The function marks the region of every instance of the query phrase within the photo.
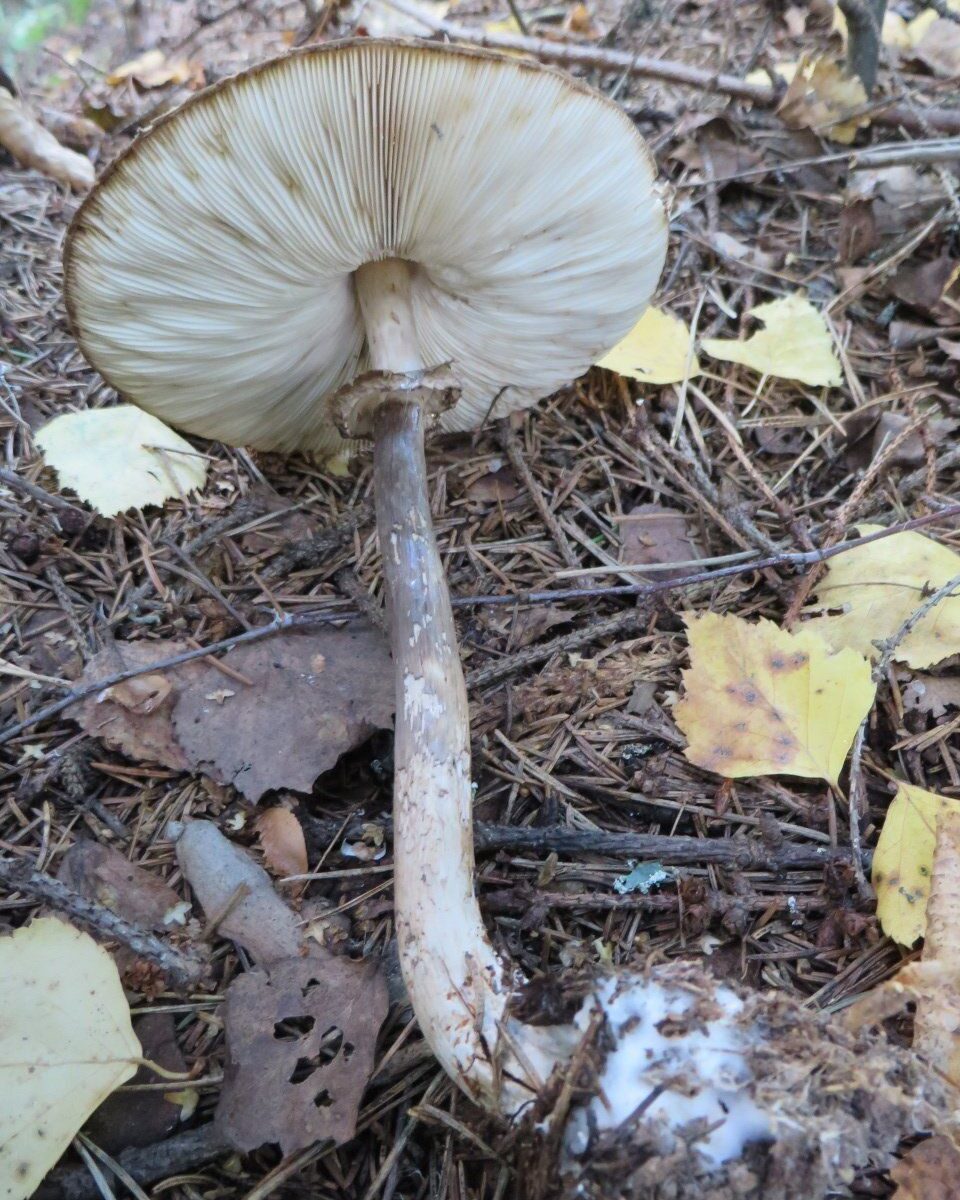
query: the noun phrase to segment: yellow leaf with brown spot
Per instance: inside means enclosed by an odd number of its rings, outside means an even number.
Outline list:
[[[833,653],[822,638],[809,632],[788,633],[766,619],[753,624],[735,616],[709,613],[699,616],[686,615],[691,666],[682,673],[685,693],[673,713],[689,744],[684,753],[692,763],[729,778],[779,774],[822,779],[835,785],[859,726],[873,704],[876,689],[867,660],[850,649]]]
[[[842,381],[842,374],[829,329],[821,313],[801,294],[795,293],[748,310],[749,314],[765,326],[744,341],[717,338],[703,339],[702,348],[710,356],[720,360],[742,364],[761,374],[798,381],[814,387],[839,385]]]
[[[952,810],[960,813],[960,801],[944,797],[912,785],[901,783],[887,813],[874,855],[871,881],[877,894],[877,915],[884,932],[903,946],[911,946],[925,934],[938,819],[941,812]]]
[[[874,643],[892,637],[930,594],[960,574],[960,554],[919,533],[908,531],[855,547],[829,561],[826,576],[817,589],[817,610],[824,613],[806,622],[804,628],[816,631],[834,648],[849,647],[876,659],[879,653]],[[960,589],[929,611],[895,648],[894,658],[914,668],[928,668],[960,651]],[[860,525],[857,532],[867,534],[881,530],[882,526]]]
[[[130,1011],[116,967],[110,955],[87,934],[55,918],[45,916],[0,938],[0,1003],[4,1017],[0,1025],[0,1195],[6,1200],[24,1200],[33,1194],[48,1171],[57,1162],[93,1111],[121,1084],[135,1074],[143,1051],[131,1025]]]
[[[641,382],[659,385],[677,383],[700,374],[700,365],[693,350],[689,328],[681,319],[663,310],[649,307],[624,339],[598,361],[597,365]]]

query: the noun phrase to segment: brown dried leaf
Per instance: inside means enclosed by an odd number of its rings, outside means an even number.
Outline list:
[[[947,1135],[937,1134],[913,1147],[890,1171],[891,1179],[898,1185],[893,1200],[960,1200],[960,1151]]]
[[[256,822],[256,829],[267,867],[279,877],[306,873],[308,869],[307,849],[303,829],[295,814],[287,809],[278,807],[267,810],[259,816]]]
[[[465,490],[465,494],[468,499],[476,501],[502,501],[507,502],[516,498],[520,493],[520,489],[512,469],[508,467],[503,467],[498,470],[481,476],[472,482]]]
[[[84,1130],[106,1153],[115,1154],[127,1148],[153,1145],[167,1136],[177,1125],[180,1115],[179,1105],[169,1101],[163,1091],[151,1090],[140,1092],[115,1092],[104,1101],[87,1122]],[[134,1032],[141,1044],[144,1058],[172,1072],[184,1072],[188,1067],[177,1043],[174,1018],[171,1013],[157,1012],[143,1015],[133,1021]],[[157,1076],[152,1070],[144,1065],[130,1081],[132,1085],[157,1082]]]
[[[619,556],[619,562],[632,566],[685,562],[702,558],[700,549],[690,532],[687,517],[681,511],[657,504],[644,504],[634,507],[627,515],[632,519],[621,522],[622,538]],[[677,578],[695,571],[696,567],[679,567],[674,569],[651,572],[650,577],[659,580]],[[644,577],[639,571],[637,577]]]
[[[75,718],[86,732],[134,760],[153,762],[177,771],[189,770],[191,764],[176,739],[171,720],[174,699],[148,713],[138,713],[135,708],[119,702],[112,687],[83,701]],[[85,686],[123,670],[149,666],[156,661],[175,656],[191,649],[184,643],[166,640],[115,644],[100,652],[88,662],[80,679],[80,685]],[[177,689],[194,684],[200,671],[198,664],[188,663],[164,674]]]
[[[908,263],[901,265],[891,278],[888,285],[888,293],[929,317],[939,324],[955,323],[957,316],[956,300],[960,297],[960,261],[942,254],[938,258],[922,263]]]
[[[116,850],[92,841],[84,840],[76,842],[63,856],[58,873],[59,880],[85,898],[96,901],[128,921],[145,929],[161,931],[170,929],[164,918],[181,903],[181,897],[159,877],[128,860]]]
[[[78,720],[84,730],[135,760],[155,762],[177,771],[200,770],[220,784],[232,784],[253,801],[269,790],[283,787],[308,793],[318,775],[334,766],[341,755],[390,723],[393,709],[392,690],[383,688],[383,679],[390,676],[390,657],[385,635],[359,620],[342,629],[326,627],[310,632],[292,632],[228,651],[222,661],[253,684],[226,683],[223,673],[208,660],[196,660],[144,677],[138,677],[87,699],[80,708]],[[191,649],[182,642],[160,640],[115,645],[91,659],[81,679],[86,685],[124,668],[148,666]],[[158,679],[169,687],[161,698]]]
[[[193,820],[184,826],[176,840],[177,858],[184,875],[200,903],[208,920],[217,922],[217,932],[221,937],[236,940],[245,948],[256,962],[267,964],[297,954],[301,948],[302,932],[296,916],[277,894],[267,873],[243,850],[229,841],[211,821]]]
[[[872,450],[872,458],[876,458],[883,450],[910,422],[910,418],[900,414],[886,412],[881,414],[874,428]],[[903,442],[886,461],[887,465],[919,466],[925,461],[925,443],[919,428]],[[943,444],[960,423],[952,418],[930,417],[926,425],[927,438],[935,446]]]
[[[104,690],[103,697],[114,701],[137,715],[148,715],[156,711],[171,694],[172,683],[161,674],[153,674],[131,678]]]
[[[269,790],[281,787],[308,793],[317,777],[334,766],[341,755],[391,723],[394,705],[393,689],[383,685],[391,676],[391,661],[384,633],[358,620],[341,629],[329,627],[305,634],[296,633],[238,647],[225,657],[225,663],[253,682],[253,687],[238,686],[236,694],[221,705],[205,698],[222,683],[222,675],[213,680],[214,667],[202,667],[212,675],[209,683],[181,691],[172,716],[175,735],[191,763],[220,783],[230,783],[254,802]]]
[[[251,1150],[265,1143],[279,1143],[285,1156],[321,1140],[332,1139],[338,1146],[353,1137],[361,1098],[373,1067],[378,1033],[389,1009],[386,986],[376,964],[337,957],[293,957],[272,964],[269,975],[259,970],[241,975],[227,989],[224,1011],[227,1051],[224,1084],[216,1115],[217,1127],[237,1150]]]
[[[510,644],[513,649],[521,648],[536,642],[555,626],[570,622],[570,613],[552,605],[532,607],[520,611],[510,625]]]
[[[960,25],[955,21],[938,17],[930,26],[913,51],[912,57],[929,67],[934,75],[942,78],[951,79],[955,82],[960,74]]]
[[[853,263],[870,253],[880,243],[872,201],[857,199],[847,203],[841,211],[839,219],[837,243],[837,260],[843,263]]]
[[[670,156],[699,173],[701,180],[713,177],[721,179],[752,169],[762,164],[762,156],[759,151],[736,136],[736,132],[729,122],[722,118],[713,117],[703,121],[694,121],[692,130],[688,123],[692,136],[682,143]]]
[[[898,678],[909,680],[902,689],[901,698],[905,709],[921,711],[936,719],[944,715],[948,708],[960,709],[960,677],[954,676],[915,675],[912,677],[898,674]]]
[[[855,171],[846,190],[850,201],[870,201],[877,234],[885,236],[915,229],[944,204],[943,184],[936,178],[920,172],[910,164],[879,168]]]

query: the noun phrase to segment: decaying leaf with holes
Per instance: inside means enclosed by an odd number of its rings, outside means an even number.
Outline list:
[[[960,574],[960,555],[918,532],[905,532],[855,547],[829,561],[826,576],[817,589],[817,611],[822,614],[806,622],[803,628],[817,632],[834,648],[849,647],[875,659],[880,654],[875,644],[894,636],[908,618],[921,606],[925,597]],[[960,651],[960,590],[934,606],[896,647],[893,657],[916,669],[929,668]],[[857,532],[867,535],[882,528],[876,525],[860,525]]]
[[[718,360],[742,364],[761,374],[801,382],[814,387],[839,385],[842,381],[842,374],[829,330],[821,313],[802,295],[796,293],[756,306],[747,312],[765,327],[743,341],[715,338],[704,339],[701,344],[706,353]]]
[[[674,709],[675,720],[689,742],[684,754],[695,765],[729,778],[777,774],[823,779],[835,786],[859,725],[873,704],[876,689],[867,660],[849,649],[833,653],[821,638],[809,632],[788,633],[766,619],[752,624],[736,616],[708,613],[701,616],[686,615],[691,667],[682,673],[685,693]]]
[[[877,894],[877,916],[885,933],[904,946],[911,946],[925,934],[938,819],[942,813],[950,811],[960,813],[960,800],[951,799],[906,783],[900,783],[895,797],[888,809],[874,855],[871,881]]]
[[[40,918],[0,940],[0,1126],[0,1194],[6,1200],[24,1200],[36,1190],[47,1171],[56,1163],[84,1122],[104,1098],[135,1073],[142,1049],[132,1030],[129,1008],[114,964],[109,954],[85,933],[57,919]]]
[[[240,975],[227,989],[224,1011],[227,1053],[223,1091],[215,1118],[220,1130],[235,1149],[247,1151],[266,1143],[278,1143],[286,1156],[325,1138],[339,1145],[354,1136],[360,1102],[373,1067],[378,1033],[388,1011],[387,986],[374,963],[355,962],[342,957],[294,957],[272,963],[268,973],[258,970]]]
[[[206,460],[189,443],[154,416],[128,404],[110,408],[67,413],[53,419],[36,434],[36,443],[43,451],[47,463],[56,470],[61,486],[73,489],[79,497],[104,516],[113,516],[131,509],[163,504],[167,499],[182,497],[203,487],[206,477]]]
[[[677,383],[700,374],[700,364],[693,350],[690,330],[680,318],[663,310],[651,307],[647,309],[627,336],[603,357],[596,365],[641,382],[657,385]]]
[[[392,690],[382,686],[391,669],[386,637],[364,621],[354,621],[343,628],[323,627],[310,631],[292,631],[258,642],[238,646],[218,660],[235,673],[229,678],[210,660],[187,662],[105,690],[84,702],[77,717],[84,730],[134,759],[156,762],[178,771],[199,770],[218,783],[232,785],[253,802],[270,789],[286,788],[308,793],[318,775],[334,766],[339,757],[391,722],[394,704]],[[125,668],[148,666],[192,649],[183,642],[158,640],[146,642],[116,643],[89,661],[81,682],[87,685]]]
[[[838,63],[825,56],[813,59],[803,58],[778,108],[778,113],[788,127],[796,129],[808,128],[841,144],[850,144],[856,136],[858,130],[869,125],[870,119],[867,114],[855,115],[867,106],[868,98],[862,82],[857,77],[848,75]]]

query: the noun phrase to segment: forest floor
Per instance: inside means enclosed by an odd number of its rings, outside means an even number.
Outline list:
[[[853,170],[855,149],[930,140],[923,110],[957,104],[956,83],[915,58],[884,52],[878,93],[915,113],[911,128],[883,124],[881,103],[853,148],[785,124],[772,106],[597,66],[584,75],[627,107],[675,189],[670,255],[656,301],[704,337],[745,335],[752,306],[800,291],[829,318],[844,382],[823,390],[703,357],[700,376],[657,388],[597,368],[519,419],[433,441],[428,462],[438,534],[453,597],[467,598],[456,614],[472,709],[480,901],[494,937],[534,979],[565,969],[693,956],[720,978],[791,993],[818,1010],[838,1011],[898,971],[908,953],[879,930],[872,893],[856,884],[848,807],[826,782],[778,776],[726,780],[689,762],[672,710],[688,657],[681,613],[710,611],[781,623],[809,597],[815,569],[785,556],[836,542],[864,523],[888,525],[936,513],[959,497],[960,306],[945,283],[960,259],[958,164],[900,160],[895,177]],[[198,443],[210,470],[204,493],[106,520],[59,492],[33,434],[58,413],[113,403],[113,394],[83,360],[65,322],[60,251],[77,198],[0,155],[0,407],[5,469],[36,487],[0,489],[0,731],[27,722],[0,747],[0,850],[53,878],[79,839],[109,846],[187,899],[188,892],[165,831],[171,821],[203,817],[259,856],[255,802],[193,763],[159,767],[140,743],[126,755],[95,732],[88,701],[34,723],[31,718],[72,689],[95,654],[126,666],[130,647],[162,639],[182,650],[209,645],[288,613],[377,622],[382,601],[368,452],[343,467]],[[139,958],[123,965],[133,1013],[160,1021],[147,1037],[168,1042],[197,1082],[171,1103],[161,1088],[129,1093],[129,1120],[87,1130],[110,1157],[145,1144],[147,1193],[175,1197],[501,1198],[518,1189],[506,1134],[457,1093],[424,1047],[401,997],[384,1027],[353,1140],[284,1159],[276,1145],[246,1154],[183,1150],[186,1136],[208,1128],[224,1074],[222,992],[248,960],[211,928],[215,975],[183,994]],[[149,121],[198,87],[295,44],[358,32],[409,32],[409,20],[389,9],[325,8],[312,19],[299,3],[144,3],[133,10],[96,3],[81,28],[60,30],[14,67],[19,92],[37,110],[86,117],[107,130],[86,149],[100,169]],[[311,879],[290,901],[322,913],[341,954],[391,955],[390,733],[382,728],[321,775],[311,791],[275,786],[261,803],[293,811],[305,833]],[[537,35],[660,57],[740,77],[811,51],[840,54],[829,7],[667,0],[662,5],[558,4],[525,14]],[[960,799],[957,657],[926,673],[954,698],[931,710],[904,699],[913,673],[888,666],[864,739],[860,831],[865,871],[898,779]],[[641,553],[653,562],[762,557],[772,565],[651,595],[611,594]],[[49,1195],[98,1195],[81,1157],[69,1151]],[[20,927],[44,901],[12,886],[0,893],[0,926]],[[483,604],[483,596],[585,586],[589,594],[552,603]],[[662,863],[668,878],[648,891],[613,887],[637,860]],[[109,82],[109,71],[151,49],[163,54],[140,78]],[[463,2],[455,18],[476,29],[510,15]],[[279,697],[259,701],[267,735],[292,719]],[[960,551],[956,516],[927,524],[923,533]],[[887,1176],[866,1171],[852,1194],[890,1195]],[[643,505],[662,505],[671,519],[645,539]],[[705,857],[690,840],[732,847]],[[182,939],[204,930],[195,911]],[[732,848],[751,845],[750,866]],[[371,704],[384,680],[373,670]]]

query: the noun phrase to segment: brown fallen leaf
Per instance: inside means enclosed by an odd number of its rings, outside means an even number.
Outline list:
[[[846,203],[839,216],[837,239],[837,260],[842,263],[853,263],[869,254],[880,242],[872,201],[862,199],[855,199]]]
[[[227,989],[224,1010],[227,1054],[223,1088],[215,1119],[219,1129],[235,1149],[248,1151],[267,1143],[278,1143],[285,1156],[323,1139],[342,1144],[354,1136],[360,1101],[373,1068],[378,1033],[388,1011],[387,988],[375,963],[332,957],[297,957],[274,962],[268,973],[258,970],[240,975]]]
[[[713,177],[721,179],[741,173],[762,165],[764,156],[738,136],[735,128],[725,118],[696,114],[692,122],[688,122],[681,132],[689,131],[692,135],[677,147],[670,156],[698,173],[698,177],[703,180]]]
[[[171,718],[175,695],[184,686],[196,686],[201,672],[197,663],[188,663],[163,674],[172,685],[164,701],[146,713],[138,712],[133,705],[121,703],[129,694],[109,688],[84,700],[77,711],[76,720],[86,732],[134,760],[156,763],[177,771],[189,771],[191,763],[176,740]],[[147,642],[117,643],[98,653],[87,664],[79,681],[82,687],[122,670],[147,667],[158,660],[175,656],[190,649],[185,643],[165,640]]]
[[[702,557],[700,549],[691,533],[686,515],[678,510],[656,504],[644,504],[633,507],[626,516],[630,519],[620,521],[621,533],[620,562],[631,566],[689,562]],[[661,580],[677,578],[695,571],[696,567],[678,567],[649,573],[649,577]],[[637,572],[639,578],[647,577],[642,573]]]
[[[508,467],[502,467],[497,470],[481,476],[472,482],[465,490],[465,495],[468,499],[476,501],[499,501],[508,502],[517,498],[520,493],[520,488],[512,469]]]
[[[115,1154],[127,1148],[152,1145],[164,1139],[179,1124],[180,1106],[169,1101],[163,1091],[150,1090],[139,1092],[115,1092],[104,1101],[87,1122],[84,1130],[106,1153]],[[133,1029],[142,1047],[144,1058],[172,1072],[185,1072],[187,1065],[178,1045],[173,1014],[168,1012],[154,1012],[133,1019]],[[130,1081],[132,1085],[157,1082],[157,1075],[144,1065]]]
[[[135,925],[158,932],[169,930],[182,904],[181,897],[158,876],[134,863],[112,848],[89,840],[81,840],[70,847],[62,858],[58,874],[59,880],[87,899],[94,900]]]
[[[309,792],[318,775],[334,766],[339,757],[378,730],[389,727],[393,709],[392,689],[382,687],[391,670],[385,635],[359,620],[342,629],[326,627],[310,632],[293,632],[230,650],[221,661],[251,683],[250,687],[232,680],[226,688],[224,674],[209,661],[199,660],[149,674],[147,686],[140,677],[90,698],[80,707],[78,719],[84,730],[135,760],[154,762],[178,771],[199,770],[218,783],[232,785],[254,802],[269,790],[281,788]],[[124,667],[147,666],[190,649],[183,643],[161,640],[114,645],[88,662],[81,681],[89,684]],[[158,678],[171,685],[161,697]],[[145,694],[157,696],[153,704]]]
[[[224,706],[205,700],[209,685],[182,690],[173,711],[174,735],[191,763],[220,783],[231,783],[250,800],[258,800],[266,791],[282,787],[308,793],[319,774],[332,768],[343,753],[390,725],[394,706],[392,688],[384,688],[383,681],[392,674],[386,636],[373,626],[357,621],[342,629],[328,627],[306,634],[296,633],[238,647],[225,656],[224,662],[254,684],[250,687],[239,686],[236,693]],[[211,673],[216,669],[205,665],[202,669]]]
[[[911,676],[907,673],[898,673],[898,678],[906,681],[901,691],[901,699],[906,710],[919,710],[936,719],[944,715],[948,708],[960,709],[960,676],[918,674]]]
[[[163,675],[155,674],[135,677],[115,685],[105,690],[103,697],[114,701],[134,713],[146,716],[157,710],[171,693],[172,684]]]
[[[277,807],[263,812],[257,819],[255,825],[266,865],[275,875],[282,876],[305,874],[308,869],[307,849],[303,829],[295,814],[288,809]]]
[[[898,1187],[892,1200],[960,1200],[960,1151],[951,1139],[943,1134],[938,1134],[921,1142],[905,1153],[901,1159],[890,1171],[890,1177]]]
[[[898,436],[910,423],[910,418],[898,413],[883,412],[874,427],[872,447],[872,458],[876,458],[888,443]],[[925,441],[919,429],[901,443],[891,456],[886,459],[887,465],[920,466],[925,460]],[[955,418],[930,416],[926,424],[927,439],[934,446],[943,445],[960,424]]]
[[[912,52],[911,57],[921,62],[930,69],[935,76],[956,81],[960,75],[960,25],[957,21],[938,17],[929,27]]]
[[[847,202],[862,201],[869,202],[877,234],[883,237],[917,228],[943,205],[943,185],[934,175],[922,172],[910,165],[894,166],[853,171],[846,192]]]
[[[22,102],[4,87],[0,86],[0,145],[6,148],[18,162],[78,191],[85,191],[92,187],[95,177],[93,165],[87,158],[61,145],[53,135],[39,123]]]
[[[890,279],[888,285],[888,293],[932,319],[939,324],[951,324],[957,321],[957,302],[960,298],[960,261],[947,255],[941,255],[932,260],[920,263],[906,263],[900,266]]]
[[[209,922],[215,922],[219,936],[239,942],[257,963],[267,964],[299,954],[302,944],[302,931],[297,917],[277,894],[267,873],[243,850],[228,840],[211,821],[193,820],[174,830],[178,862]]]

